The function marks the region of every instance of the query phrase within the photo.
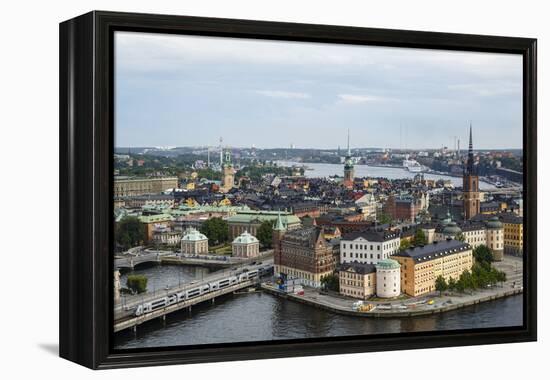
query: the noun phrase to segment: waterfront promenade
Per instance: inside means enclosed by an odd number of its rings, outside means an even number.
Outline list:
[[[493,287],[464,293],[454,292],[443,292],[442,296],[437,292],[418,297],[409,297],[390,300],[364,301],[365,304],[371,304],[375,307],[369,312],[354,310],[353,305],[359,300],[335,294],[322,292],[317,289],[304,287],[304,294],[302,295],[284,293],[278,290],[274,284],[262,283],[262,289],[267,292],[286,299],[341,314],[362,317],[384,317],[388,318],[403,317],[411,317],[445,312],[522,293],[523,274],[523,264],[521,258],[505,256],[503,262],[493,263],[499,270],[503,270],[507,276],[507,282]]]

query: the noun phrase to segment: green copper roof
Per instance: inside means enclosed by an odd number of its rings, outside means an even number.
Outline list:
[[[197,230],[193,228],[188,228],[185,232],[181,240],[186,241],[198,241],[207,240],[207,238],[205,235],[201,233]]]
[[[139,218],[140,222],[145,223],[150,223],[161,222],[170,221],[172,220],[172,216],[168,214],[156,214],[154,215],[140,216]]]
[[[275,211],[240,211],[235,215],[231,216],[227,218],[227,223],[250,223],[257,220],[260,223],[267,221],[274,223],[276,223],[279,214]],[[281,218],[285,226],[296,224],[300,224],[300,219],[296,216],[292,214],[288,213],[281,213]]]
[[[444,227],[443,232],[444,234],[449,235],[456,235],[461,233],[462,231],[460,227],[458,226],[456,222],[450,222]]]
[[[400,264],[395,260],[391,259],[383,259],[376,264],[377,269],[396,269],[400,268]]]
[[[491,229],[499,229],[503,228],[503,224],[502,223],[497,216],[492,216],[487,223],[487,227]]]
[[[250,232],[245,231],[240,235],[236,237],[233,241],[233,244],[248,244],[259,243],[258,239],[254,236],[249,233]]]
[[[277,231],[283,231],[287,229],[283,223],[280,212],[278,214],[276,223],[273,229]]]

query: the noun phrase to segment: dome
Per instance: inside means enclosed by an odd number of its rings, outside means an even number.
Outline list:
[[[382,259],[384,260],[380,260],[376,265],[376,268],[379,269],[396,269],[400,268],[400,264],[395,260],[391,259]]]
[[[207,237],[203,234],[201,233],[197,230],[193,228],[190,228],[185,231],[184,235],[181,240],[186,241],[198,241],[207,240]]]
[[[492,216],[488,221],[486,225],[487,225],[487,228],[492,229],[499,229],[503,228],[503,224],[500,221],[497,216]]]
[[[458,226],[456,222],[449,222],[445,227],[443,230],[443,234],[448,235],[457,235],[461,233],[462,233],[462,231],[460,227]]]
[[[234,244],[248,244],[259,243],[259,241],[256,237],[245,231],[240,235],[236,237],[233,241]]]

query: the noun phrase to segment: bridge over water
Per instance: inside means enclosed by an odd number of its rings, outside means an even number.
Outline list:
[[[153,292],[149,292],[139,295],[124,296],[114,305],[114,331],[116,332],[137,326],[147,321],[164,316],[178,310],[184,309],[203,302],[208,301],[214,302],[215,298],[227,294],[256,285],[260,281],[258,277],[233,284],[224,288],[215,290],[190,299],[181,301],[138,316],[136,314],[137,307],[171,295],[187,291],[216,281],[220,281],[239,274],[246,273],[261,267],[273,269],[273,260],[268,260],[261,264],[249,265],[233,270],[228,274],[226,270],[222,273],[215,273],[201,280],[174,286],[163,290]]]

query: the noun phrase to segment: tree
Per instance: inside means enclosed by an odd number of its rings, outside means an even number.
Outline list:
[[[496,274],[496,281],[502,283],[506,282],[507,278],[506,273],[502,271],[498,271],[497,269]]]
[[[400,251],[404,251],[409,248],[410,248],[411,244],[409,240],[402,239],[400,242],[400,246],[399,249]]]
[[[450,278],[447,285],[447,289],[452,291],[456,289],[456,280],[452,277],[450,277]]]
[[[441,297],[442,292],[446,290],[447,288],[447,283],[445,279],[445,278],[440,275],[440,276],[437,277],[435,283],[435,288],[438,292],[439,291]]]
[[[465,291],[466,287],[465,282],[465,280],[462,275],[461,275],[458,281],[456,281],[455,288],[457,291],[461,292],[461,293]]]
[[[131,289],[134,293],[144,293],[147,289],[147,284],[148,280],[146,276],[142,275],[128,275],[127,280],[127,288]]]
[[[458,233],[460,234],[456,235],[455,239],[462,242],[465,242],[465,237],[463,233]]]
[[[224,220],[218,217],[214,217],[205,221],[201,226],[200,231],[208,237],[209,241],[215,245],[220,244],[226,243],[229,239],[229,228],[228,223]]]
[[[390,215],[386,213],[382,212],[381,212],[377,215],[377,219],[378,223],[383,224],[390,224],[392,221],[392,219]]]
[[[422,246],[427,244],[427,239],[425,235],[423,230],[420,228],[418,228],[413,239],[413,244],[416,246]]]
[[[494,258],[492,253],[490,249],[485,245],[480,245],[474,249],[473,254],[474,257],[476,261],[477,262],[481,264],[489,264],[494,261]]]
[[[321,283],[324,289],[331,290],[337,292],[339,292],[339,279],[337,275],[335,274],[330,274],[321,278]]]
[[[133,216],[125,216],[121,221],[117,223],[115,231],[115,239],[117,243],[125,249],[125,250],[138,245],[143,241],[145,234],[145,226],[141,223],[137,217]]]
[[[272,244],[272,239],[273,239],[272,235],[273,231],[272,223],[269,221],[265,221],[258,227],[257,232],[257,237],[263,247],[270,248],[271,248]]]

